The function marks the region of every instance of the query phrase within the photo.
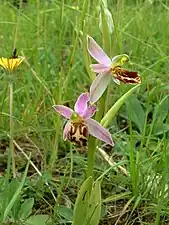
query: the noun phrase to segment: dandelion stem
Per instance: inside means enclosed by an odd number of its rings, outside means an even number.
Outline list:
[[[13,81],[10,81],[9,84],[9,103],[10,119],[10,155],[12,159],[12,169],[13,177],[15,178],[16,176],[15,161],[14,144],[13,146]]]

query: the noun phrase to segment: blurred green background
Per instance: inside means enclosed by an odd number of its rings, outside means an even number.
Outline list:
[[[91,83],[88,72],[90,67],[85,63],[84,53],[85,48],[83,36],[85,32],[94,38],[112,58],[115,55],[125,53],[130,56],[132,62],[124,67],[139,72],[142,82],[138,92],[132,95],[121,109],[109,128],[116,146],[112,149],[107,146],[102,146],[103,149],[113,161],[120,164],[131,174],[127,177],[113,168],[99,151],[96,153],[95,170],[95,179],[102,175],[102,217],[100,221],[100,225],[107,224],[169,224],[168,201],[169,167],[168,163],[169,157],[168,144],[169,132],[169,120],[168,116],[169,108],[169,64],[169,0],[129,0],[107,1],[91,0],[87,1],[79,0],[41,0],[9,1],[1,0],[0,9],[0,57],[10,57],[16,46],[18,54],[25,57],[25,62],[18,69],[14,75],[14,108],[13,112],[14,124],[14,139],[27,155],[32,152],[32,160],[42,174],[41,178],[31,166],[29,169],[25,184],[20,195],[18,202],[23,203],[29,198],[30,215],[43,214],[50,216],[49,224],[71,224],[72,212],[77,192],[85,176],[87,161],[87,155],[74,146],[72,147],[62,140],[62,132],[65,121],[55,114],[52,108],[53,103],[63,104],[73,107],[77,97],[83,92],[88,91]],[[8,87],[9,77],[2,68],[0,74],[0,167],[1,177],[0,200],[4,196],[5,184],[5,174],[7,162],[9,145],[9,103]],[[111,12],[114,23],[114,29],[106,45],[104,35],[99,28],[100,8],[102,4]],[[112,82],[109,88],[109,106],[113,105],[131,86],[122,84],[118,86]],[[18,181],[25,168],[27,161],[19,149],[15,146]],[[23,220],[9,214],[7,221],[13,224],[24,224]],[[56,204],[45,182],[48,182],[57,198]],[[86,3],[86,12],[82,11]]]

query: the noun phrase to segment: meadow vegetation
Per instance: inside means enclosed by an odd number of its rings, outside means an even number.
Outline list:
[[[169,23],[169,2],[160,0],[65,0],[31,0],[25,1],[1,0],[0,9],[1,14],[0,23],[0,57],[10,57],[15,47],[17,48],[18,54],[26,58],[13,74],[13,142],[15,153],[15,159],[16,177],[13,177],[12,166],[9,171],[10,157],[10,130],[9,93],[8,86],[10,77],[3,68],[0,68],[0,199],[0,224],[15,224],[38,225],[48,224],[99,225],[137,225],[150,224],[158,225],[169,224],[169,107]],[[122,105],[108,125],[111,134],[115,145],[112,147],[101,142],[93,142],[93,138],[89,138],[90,148],[98,146],[95,153],[94,168],[90,172],[88,162],[88,148],[80,148],[62,139],[62,133],[66,120],[57,114],[51,106],[58,104],[73,107],[79,95],[84,92],[88,92],[95,75],[90,69],[90,63],[94,61],[87,52],[87,35],[93,37],[110,57],[121,54],[128,54],[131,62],[123,66],[127,69],[140,72],[141,84],[127,97],[123,101]],[[100,121],[109,109],[126,93],[134,86],[127,84],[116,84],[111,82],[107,90],[96,104],[101,108],[101,112],[96,114],[96,120]],[[99,199],[98,206],[94,205],[91,211],[87,212],[88,223],[83,221],[84,209],[90,198],[92,203]],[[106,8],[111,12],[114,24],[113,32],[109,29],[104,11]],[[78,212],[81,223],[77,224],[75,217]],[[84,182],[88,182],[89,190],[85,188]],[[80,196],[80,189],[85,195]],[[92,181],[96,184],[92,189]]]

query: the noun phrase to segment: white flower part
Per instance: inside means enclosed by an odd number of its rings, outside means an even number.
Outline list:
[[[119,85],[120,85],[120,81],[117,79],[116,78],[112,78],[115,83]]]
[[[93,104],[100,98],[106,89],[111,79],[111,75],[107,73],[100,73],[93,82],[90,88],[90,102]]]

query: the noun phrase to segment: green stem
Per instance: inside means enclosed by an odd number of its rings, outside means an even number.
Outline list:
[[[114,23],[114,29],[113,42],[112,51],[111,48],[111,40],[110,43],[110,47],[111,55],[116,55],[116,51],[117,41],[120,47],[120,45],[118,35],[117,29],[118,31],[118,26],[120,18],[120,13],[122,5],[122,1],[120,0],[118,0],[117,3],[117,12],[116,23]],[[108,86],[108,88],[106,92],[105,100],[104,103],[105,101],[104,109],[106,113],[108,109],[108,105],[110,93],[110,86]],[[121,48],[120,49],[121,51]]]
[[[14,38],[14,42],[13,49],[15,49],[17,45],[17,39],[19,31],[20,17],[22,5],[22,0],[20,0],[19,3],[19,7],[17,17],[15,31]]]
[[[91,136],[89,139],[88,148],[88,158],[87,173],[87,178],[91,176],[92,177],[93,177],[93,173],[94,163],[95,158],[96,144],[96,140],[95,138]]]
[[[96,139],[92,137],[89,138],[88,149],[88,164],[87,173],[87,177],[92,176],[93,176],[93,172],[95,156],[96,149],[97,143]],[[103,46],[105,50],[105,51],[109,52],[110,48],[110,34],[108,28],[108,27],[106,19],[104,8],[102,4],[103,3],[100,3],[101,11],[102,26],[103,40]],[[104,114],[105,110],[105,104],[107,93],[107,91],[105,91],[105,92],[101,98],[98,105],[98,111],[96,115],[96,120],[99,121],[101,120]]]
[[[49,167],[49,173],[52,173],[52,170],[57,160],[58,156],[59,139],[60,129],[59,130],[61,121],[60,117],[56,117],[58,118],[54,119],[54,126],[57,128],[56,131],[54,142],[53,150],[50,157],[49,164],[48,169]],[[60,104],[60,103],[62,100],[63,89],[62,91],[63,84],[63,75],[64,73],[62,63],[62,56],[58,56],[59,63],[58,64],[60,65],[59,80],[58,88],[56,93],[54,93],[55,104]],[[64,27],[64,0],[61,1],[60,16],[60,27],[59,40],[59,44],[60,48],[58,52],[61,52],[63,47],[63,43],[64,29],[61,28]]]
[[[96,148],[98,143],[96,139],[96,138],[91,136],[89,139],[88,148],[88,161],[87,174],[87,178],[91,176],[93,177],[93,173],[94,165],[95,156]],[[104,114],[105,100],[106,92],[105,92],[99,102],[99,106],[98,107],[99,109],[96,115],[96,118],[94,118],[98,121],[100,121]]]
[[[9,103],[10,119],[10,154],[9,159],[11,156],[12,160],[12,169],[13,177],[15,178],[16,176],[15,161],[14,144],[13,146],[13,83],[11,80],[9,83]],[[10,160],[8,163],[10,164]]]
[[[63,86],[64,93],[68,92],[67,91],[70,78],[71,72],[72,67],[75,55],[76,49],[78,42],[80,32],[82,29],[82,25],[89,7],[90,1],[88,0],[84,0],[83,3],[83,5],[81,14],[78,25],[76,32],[76,36],[74,42],[72,52],[70,58],[68,70],[68,72],[64,83]]]
[[[105,105],[106,101],[105,103],[107,95],[107,89],[102,96],[99,101],[98,108],[98,112],[96,114],[96,119],[99,123],[100,122],[104,115],[105,111]]]
[[[53,150],[49,161],[49,172],[52,173],[52,170],[57,160],[58,155],[59,139],[60,129],[59,129],[60,127],[61,119],[62,118],[58,117],[57,117],[55,122],[54,120],[54,125],[57,129],[56,128],[56,133],[55,137]],[[57,104],[61,101],[62,89],[61,90],[62,86],[63,70],[61,67],[61,72],[59,74],[59,80],[58,97],[56,103]]]
[[[112,52],[114,56],[116,53],[117,45],[117,43],[120,48],[121,51],[121,46],[120,41],[118,35],[118,27],[120,18],[120,14],[122,6],[122,0],[118,0],[117,3],[117,15],[115,20],[116,22],[114,25],[114,32],[113,41],[113,45]]]
[[[36,4],[37,16],[37,45],[39,49],[40,43],[40,1],[38,0],[36,0]]]

